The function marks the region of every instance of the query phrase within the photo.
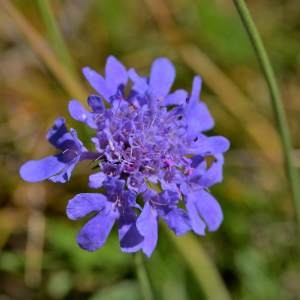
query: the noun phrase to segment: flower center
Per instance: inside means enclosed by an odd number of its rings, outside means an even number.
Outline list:
[[[180,150],[183,142],[180,132],[182,125],[179,111],[169,110],[163,107],[158,110],[153,110],[147,105],[137,108],[129,104],[123,100],[114,105],[108,110],[106,119],[102,122],[106,123],[103,130],[99,130],[98,138],[102,149],[104,149],[105,160],[100,167],[109,175],[124,174],[130,174],[140,172],[147,176],[156,174],[162,169],[169,169],[177,165],[181,159]]]

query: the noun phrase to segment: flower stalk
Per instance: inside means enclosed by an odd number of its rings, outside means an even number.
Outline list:
[[[292,149],[292,144],[287,121],[282,101],[271,63],[260,36],[246,4],[244,0],[233,0],[234,3],[243,23],[256,54],[258,60],[267,83],[271,99],[271,101],[281,141],[284,158],[286,172],[292,195],[295,208],[295,212],[297,221],[298,237],[300,242],[300,194],[299,177],[293,160]]]
[[[154,298],[151,286],[149,279],[144,263],[143,258],[143,254],[140,252],[134,254],[134,258],[136,269],[137,278],[139,282],[141,294],[142,294],[144,300],[154,300]]]
[[[77,73],[74,66],[73,62],[61,33],[61,32],[57,23],[51,6],[48,0],[35,0],[43,20],[47,29],[47,33],[55,51],[61,63],[66,66],[68,70],[72,75],[77,77]]]

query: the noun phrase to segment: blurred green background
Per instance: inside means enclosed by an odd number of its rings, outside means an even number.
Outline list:
[[[191,234],[186,238],[175,239],[161,227],[157,250],[150,259],[145,259],[145,265],[156,299],[222,299],[208,294],[223,287],[213,286],[216,269],[233,299],[252,300],[300,299],[300,263],[297,254],[294,210],[283,168],[279,141],[276,133],[268,92],[250,44],[231,0],[51,0],[17,1],[0,0],[0,7],[0,257],[0,300],[37,299],[49,299],[132,300],[143,299],[137,278],[133,256],[120,252],[116,234],[112,234],[104,247],[95,253],[84,252],[74,242],[80,224],[68,220],[65,215],[66,202],[75,194],[86,191],[88,168],[77,169],[70,184],[61,185],[51,183],[31,184],[23,182],[18,175],[18,168],[24,161],[53,153],[44,136],[55,117],[66,116],[69,125],[78,127],[81,137],[85,136],[84,129],[70,119],[67,112],[68,99],[77,98],[83,102],[91,90],[80,73],[81,68],[87,65],[102,72],[107,55],[113,54],[129,67],[135,67],[146,75],[153,59],[159,56],[166,56],[174,62],[177,72],[175,87],[190,89],[193,76],[200,73],[204,80],[202,98],[208,105],[216,120],[216,126],[212,133],[223,135],[231,139],[232,147],[226,157],[224,182],[212,189],[224,209],[224,221],[218,232],[200,238]],[[252,0],[248,2],[273,64],[281,91],[295,148],[294,153],[300,167],[300,123],[300,0]]]

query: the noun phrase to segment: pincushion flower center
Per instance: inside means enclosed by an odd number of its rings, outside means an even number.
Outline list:
[[[147,105],[139,109],[133,109],[129,104],[122,107],[117,107],[111,120],[109,129],[111,137],[108,141],[109,156],[113,164],[122,164],[122,171],[126,173],[133,173],[139,171],[143,173],[155,173],[162,162],[164,166],[169,167],[174,164],[173,160],[167,154],[170,150],[170,139],[174,140],[176,135],[175,126],[172,127],[166,111],[162,113],[157,111],[152,112]]]

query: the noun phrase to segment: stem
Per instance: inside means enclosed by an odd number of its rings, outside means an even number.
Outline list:
[[[54,49],[59,59],[68,69],[74,77],[76,74],[75,68],[67,48],[56,20],[49,2],[48,0],[36,0],[36,2],[44,22],[46,26],[48,35]]]
[[[259,34],[244,0],[233,0],[239,14],[249,37],[266,80],[271,98],[274,113],[276,120],[279,133],[281,140],[282,148],[284,157],[285,167],[294,203],[296,216],[298,236],[300,242],[300,198],[299,179],[296,167],[295,166],[292,153],[292,144],[288,126],[279,90],[270,61]]]
[[[174,244],[189,268],[193,273],[207,300],[230,300],[231,298],[230,294],[225,285],[221,276],[212,260],[205,250],[199,242],[193,235],[189,234],[180,237],[176,237],[165,225],[164,227],[166,232]]]
[[[134,254],[134,258],[135,262],[137,275],[140,286],[140,289],[144,300],[154,300],[154,298],[147,272],[145,268],[143,257],[143,255],[141,252],[137,252],[139,253]]]

